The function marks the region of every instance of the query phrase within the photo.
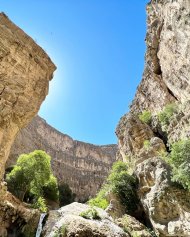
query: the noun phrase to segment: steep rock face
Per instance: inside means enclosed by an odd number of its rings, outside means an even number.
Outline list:
[[[5,14],[0,13],[0,236],[15,236],[15,233],[19,233],[19,227],[22,227],[31,221],[34,225],[34,232],[38,221],[39,216],[39,212],[30,209],[6,191],[6,187],[2,181],[5,169],[5,164],[9,155],[10,149],[16,135],[22,127],[26,125],[38,111],[41,104],[48,92],[49,82],[52,78],[53,73],[56,68],[47,55],[34,41],[19,28],[11,22]],[[29,228],[32,229],[32,223]]]
[[[67,135],[61,133],[49,125],[41,118],[37,115],[28,126],[19,133],[11,150],[8,161],[6,165],[8,167],[16,163],[16,160],[21,153],[28,153],[38,149],[46,151],[52,158],[52,168],[55,175],[58,179],[59,183],[63,182],[67,183],[76,195],[77,200],[84,201],[90,197],[95,195],[107,176],[112,164],[116,159],[117,145],[97,146],[79,141],[75,141]]]
[[[18,131],[31,120],[31,119],[37,112],[41,104],[48,92],[48,88],[49,82],[52,78],[53,73],[55,69],[55,66],[47,55],[34,41],[15,25],[2,13],[0,15],[0,92],[0,164],[0,179],[3,177],[5,164],[8,157],[11,146]]]
[[[148,16],[147,23],[148,28],[146,39],[147,47],[145,68],[142,80],[138,88],[129,113],[121,118],[116,130],[119,142],[119,149],[124,161],[127,157],[129,163],[134,165],[139,184],[138,194],[145,211],[152,224],[154,229],[159,236],[190,236],[190,227],[189,216],[190,210],[189,201],[189,193],[173,184],[170,179],[170,168],[158,157],[161,157],[161,153],[167,149],[167,144],[178,140],[184,138],[190,137],[189,104],[190,95],[189,91],[190,77],[189,49],[190,45],[189,37],[190,31],[190,2],[185,0],[152,0],[147,6],[147,12]],[[178,104],[178,111],[171,116],[170,121],[164,131],[160,126],[156,116],[168,104],[175,102]],[[147,125],[139,120],[138,115],[145,110],[152,112],[152,123]],[[149,145],[147,148],[143,145],[145,140],[149,140]]]
[[[163,161],[159,158],[153,157],[139,164],[136,168],[135,172],[139,181],[139,196],[141,200],[146,212],[150,219],[153,226],[158,233],[162,236],[190,236],[190,204],[189,202],[190,194],[186,191],[177,187],[176,184],[172,183],[170,179],[170,169],[168,165]]]

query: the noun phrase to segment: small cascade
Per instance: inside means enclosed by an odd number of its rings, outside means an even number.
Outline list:
[[[46,213],[42,213],[40,217],[39,224],[38,222],[38,227],[36,233],[36,237],[40,237],[42,230],[42,226],[43,228],[42,224],[44,219],[46,215]]]

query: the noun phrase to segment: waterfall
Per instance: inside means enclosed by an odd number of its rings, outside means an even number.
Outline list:
[[[36,237],[40,237],[42,230],[42,224],[44,219],[46,215],[46,213],[42,213],[40,217],[40,219],[38,225],[37,232],[36,233]]]

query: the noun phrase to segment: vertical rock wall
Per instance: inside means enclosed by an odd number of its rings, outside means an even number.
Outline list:
[[[56,68],[47,55],[36,43],[19,28],[10,21],[5,14],[1,13],[0,16],[0,168],[0,179],[3,177],[5,164],[9,154],[11,146],[18,131],[31,120],[33,116],[37,113],[42,102],[45,98],[48,92],[48,88],[49,82],[52,78],[53,73]]]
[[[146,41],[147,47],[145,68],[142,80],[137,90],[130,112],[122,117],[117,127],[116,132],[119,142],[119,150],[124,160],[128,157],[128,161],[135,165],[135,173],[139,181],[138,194],[147,216],[150,220],[158,236],[190,236],[190,216],[189,193],[185,190],[181,189],[172,183],[170,167],[161,159],[161,153],[167,149],[167,142],[172,142],[180,139],[190,137],[190,102],[190,36],[190,0],[152,0],[147,6],[147,32]],[[156,120],[156,118],[159,112],[163,110],[165,106],[174,102],[179,105],[178,112],[171,117],[170,123],[164,132]],[[146,124],[139,120],[139,114],[145,110],[151,111],[152,117],[152,123]],[[145,148],[144,143],[147,139],[149,143],[149,147]]]

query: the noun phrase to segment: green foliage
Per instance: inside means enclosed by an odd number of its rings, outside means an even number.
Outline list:
[[[162,112],[161,111],[158,115],[159,122],[160,122],[162,126],[168,126],[170,122],[170,120],[174,113],[176,113],[178,109],[177,105],[174,103],[166,105]]]
[[[31,196],[34,202],[35,202],[34,206],[38,207],[41,209],[45,210],[45,204],[44,197],[53,200],[57,199],[58,193],[57,182],[55,177],[53,176],[50,163],[51,157],[44,152],[45,151],[37,150],[33,152],[28,154],[22,154],[18,159],[16,164],[12,170],[8,175],[7,173],[6,179],[9,191],[10,191],[21,200],[28,200]]]
[[[139,115],[139,119],[143,122],[147,124],[149,124],[151,122],[152,116],[150,111],[145,110],[140,114]]]
[[[107,191],[106,186],[103,186],[96,196],[95,198],[89,200],[88,203],[88,204],[92,206],[96,206],[100,208],[105,209],[107,208],[109,204],[107,200],[106,199],[106,195]]]
[[[73,193],[68,184],[64,183],[62,183],[58,186],[59,190],[59,198],[60,206],[62,206],[67,205],[73,202],[75,198],[76,195]]]
[[[102,188],[95,198],[90,200],[89,204],[93,206],[97,206],[104,209],[108,206],[108,202],[106,198],[108,192],[112,192],[116,194],[119,198],[121,203],[123,204],[126,209],[126,212],[131,213],[135,210],[136,210],[138,204],[138,200],[136,192],[136,188],[137,184],[136,179],[132,176],[128,174],[128,165],[122,161],[118,161],[113,164],[113,166],[111,172]]]
[[[59,194],[58,185],[56,177],[54,177],[51,173],[49,180],[43,187],[43,196],[47,199],[49,199],[53,201],[58,201],[59,199]]]
[[[149,140],[145,140],[143,144],[143,147],[147,150],[149,150],[151,145],[150,146],[150,141]]]
[[[171,152],[168,159],[169,163],[172,167],[172,180],[179,183],[180,184],[185,188],[189,190],[190,190],[190,139],[186,140],[182,140],[172,144],[171,148]]]
[[[119,196],[121,202],[124,206],[126,208],[126,212],[131,213],[136,210],[137,206],[138,200],[136,192],[137,185],[137,181],[133,176],[128,174],[127,168],[127,164],[123,162],[119,161],[114,163],[112,170],[109,176],[108,177],[107,182],[110,187],[111,191]]]
[[[47,208],[45,199],[43,197],[39,197],[36,202],[32,205],[32,207],[40,210],[40,211],[45,213],[46,211],[47,213]]]
[[[100,217],[98,212],[95,208],[91,208],[86,211],[80,213],[80,216],[86,219],[93,219],[98,220],[102,218]]]

